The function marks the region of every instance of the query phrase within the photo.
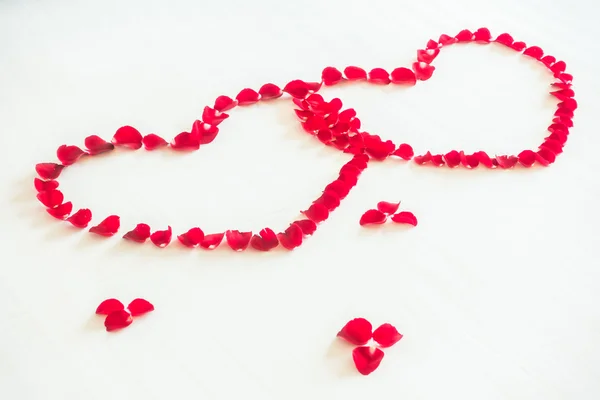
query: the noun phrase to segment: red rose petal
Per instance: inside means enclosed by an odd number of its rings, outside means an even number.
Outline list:
[[[367,72],[363,69],[359,67],[353,66],[349,66],[344,69],[344,74],[348,80],[366,80],[367,78]]]
[[[306,216],[308,218],[316,223],[321,222],[325,220],[329,217],[329,210],[322,204],[315,203],[311,205],[308,210],[303,212]]]
[[[139,316],[152,311],[155,309],[151,303],[144,299],[140,298],[137,298],[128,304],[127,308],[130,312],[132,316]]]
[[[265,84],[260,88],[258,93],[259,93],[261,100],[266,100],[275,99],[280,97],[283,95],[283,91],[277,85],[270,83],[266,83],[268,84]]]
[[[207,124],[216,126],[222,122],[230,116],[225,113],[216,110],[210,107],[206,106],[203,111],[202,116],[202,121]]]
[[[412,212],[411,212],[404,211],[399,213],[392,216],[391,219],[393,222],[403,224],[408,224],[413,226],[417,226],[418,222],[417,219]]]
[[[472,32],[470,30],[466,29],[460,31],[455,37],[458,42],[467,42],[472,41],[474,36]]]
[[[563,145],[560,141],[548,138],[540,145],[540,148],[546,148],[551,151],[556,155],[562,153],[563,149]]]
[[[563,61],[558,61],[550,67],[550,70],[556,74],[560,74],[564,72],[566,68],[566,63]]]
[[[150,238],[151,234],[151,230],[150,226],[144,223],[139,223],[141,224],[137,224],[135,228],[127,233],[123,237],[124,239],[133,241],[139,243],[143,243]]]
[[[367,320],[363,318],[355,318],[347,323],[338,333],[337,336],[355,345],[363,345],[367,343],[372,337],[372,327],[371,323]]]
[[[386,214],[379,210],[375,209],[370,209],[365,212],[361,217],[359,223],[362,226],[376,224],[383,224],[387,219]]]
[[[536,153],[531,150],[525,150],[520,153],[519,153],[517,157],[520,164],[525,167],[530,167],[535,163],[536,159]]]
[[[114,150],[115,147],[113,143],[108,142],[96,135],[92,135],[85,138],[84,143],[87,150],[88,154],[95,155],[103,153]]]
[[[549,67],[556,61],[555,57],[554,57],[550,55],[545,55],[539,60],[543,63],[548,67]]]
[[[394,69],[391,73],[391,82],[395,84],[403,84],[414,85],[416,82],[416,77],[413,71],[409,69],[404,67]]]
[[[159,248],[163,248],[169,245],[171,241],[172,237],[172,229],[169,225],[166,230],[159,230],[154,232],[150,235],[150,239],[153,244]]]
[[[523,51],[527,46],[526,43],[518,41],[517,42],[513,42],[509,47],[519,52]]]
[[[81,209],[66,219],[69,222],[74,226],[78,228],[86,228],[91,220],[93,215],[89,209]]]
[[[433,74],[435,67],[422,62],[417,62],[413,63],[413,70],[415,73],[417,79],[423,81],[430,79]]]
[[[331,86],[336,84],[342,81],[343,77],[342,72],[337,69],[333,67],[326,67],[322,72],[322,79],[323,83],[327,86]]]
[[[513,44],[514,40],[512,36],[510,34],[506,33],[503,33],[497,37],[495,41],[508,47],[509,47]]]
[[[319,91],[322,85],[322,82],[306,82],[307,87],[310,92],[314,92]]]
[[[236,97],[237,103],[241,106],[253,104],[259,101],[260,97],[260,95],[254,90],[249,88],[245,88],[240,91]]]
[[[425,154],[420,156],[415,156],[413,159],[413,161],[419,165],[423,165],[429,162],[431,162],[432,156],[432,155],[429,151]]]
[[[345,182],[348,186],[352,187],[356,186],[358,180],[358,176],[353,174],[344,173],[340,173],[338,179],[339,180]]]
[[[188,132],[182,132],[176,136],[170,144],[172,149],[183,151],[189,151],[198,150],[200,147],[200,139],[199,135],[195,132],[194,133]],[[196,121],[202,124],[204,123],[200,121]]]
[[[494,164],[492,160],[489,156],[488,154],[483,151],[480,151],[473,154],[477,157],[480,164],[483,165],[488,168],[493,168]]]
[[[460,153],[460,161],[463,166],[470,169],[475,168],[479,165],[479,158],[477,154],[466,155],[462,150]]]
[[[340,199],[339,195],[335,192],[331,190],[326,190],[318,199],[313,202],[313,204],[321,204],[325,206],[329,211],[335,210],[340,204]]]
[[[227,111],[233,108],[237,105],[237,101],[227,96],[224,95],[220,95],[215,101],[213,108],[218,111],[223,112]]]
[[[293,80],[286,84],[283,91],[289,94],[293,97],[297,99],[304,99],[309,93],[309,88],[307,83],[301,80]]]
[[[381,347],[386,348],[393,346],[396,343],[404,336],[399,333],[395,327],[388,323],[385,323],[378,327],[373,333],[373,338]]]
[[[117,130],[112,140],[112,143],[117,146],[121,146],[128,147],[135,150],[142,148],[142,134],[138,130],[133,127],[129,126],[123,126]]]
[[[241,232],[237,230],[226,230],[226,240],[231,249],[235,251],[241,251],[245,250],[248,246],[252,237],[252,232]]]
[[[543,56],[543,51],[540,47],[536,46],[529,46],[523,53],[524,55],[529,56],[538,60],[540,60]]]
[[[307,219],[303,219],[305,220],[299,220],[294,222],[293,224],[299,226],[301,229],[304,235],[311,235],[316,231],[317,227],[316,223],[314,221]]]
[[[410,160],[414,155],[414,151],[412,147],[408,144],[403,143],[403,144],[398,145],[400,146],[391,154],[397,156],[405,160]]]
[[[458,151],[454,150],[452,150],[443,156],[445,161],[448,166],[448,167],[453,168],[461,164],[461,157]]]
[[[59,177],[62,171],[66,166],[54,163],[38,163],[35,167],[36,172],[37,172],[41,179],[46,180],[53,180]]]
[[[41,192],[54,190],[58,188],[59,184],[59,182],[54,180],[51,180],[45,181],[38,178],[34,178],[34,186],[37,192]]]
[[[85,154],[86,154],[83,150],[76,146],[61,145],[57,150],[57,157],[62,164],[66,166],[74,163]]]
[[[427,49],[435,49],[439,48],[439,44],[435,41],[430,39],[427,43]]]
[[[456,39],[445,34],[443,34],[439,37],[438,41],[441,46],[445,46],[450,45],[454,43],[456,43],[457,40]]]
[[[396,213],[399,208],[400,204],[400,202],[394,203],[385,201],[381,201],[377,203],[377,209],[382,212],[386,214],[392,214]]]
[[[324,192],[331,191],[335,192],[339,197],[340,199],[344,199],[348,194],[351,188],[351,186],[347,183],[339,179],[332,182],[328,185],[325,188]]]
[[[277,234],[277,237],[281,245],[288,250],[292,250],[298,247],[302,244],[304,234],[302,228],[298,225],[293,223],[282,233]]]
[[[49,208],[55,208],[62,204],[64,199],[63,193],[56,189],[51,191],[39,192],[37,195],[37,199],[44,205]]]
[[[133,318],[127,311],[123,310],[118,310],[120,311],[115,311],[111,313],[106,317],[105,322],[105,327],[107,331],[112,331],[124,328],[128,326],[133,322]]]
[[[73,206],[71,202],[67,202],[65,203],[60,205],[54,208],[49,208],[46,210],[49,214],[55,218],[62,220],[65,220],[69,215],[72,211]]]
[[[425,50],[417,50],[417,59],[419,62],[423,62],[429,64],[436,58],[440,51],[439,49],[427,49]]]
[[[373,83],[382,84],[389,84],[391,81],[389,73],[384,69],[382,68],[373,68],[369,73],[368,80]]]
[[[573,78],[574,77],[570,74],[563,73],[559,74],[555,74],[555,78],[556,77],[562,81],[568,83],[572,82]]]
[[[198,140],[200,145],[205,144],[211,143],[216,137],[220,129],[217,126],[208,124],[200,120],[196,120],[192,126],[191,133],[191,137]]]
[[[380,349],[376,347],[361,346],[354,349],[352,353],[354,363],[359,373],[363,375],[368,375],[378,368],[384,356],[384,352]]]
[[[212,250],[219,246],[221,243],[225,235],[225,233],[217,233],[215,234],[209,234],[204,236],[204,240],[200,243],[200,247],[204,248],[205,249]]]
[[[556,153],[547,148],[542,147],[536,154],[536,161],[546,166],[555,162],[556,158]]]
[[[144,136],[142,141],[145,148],[147,150],[151,151],[160,148],[168,146],[168,142],[166,140],[159,136],[155,134],[149,134],[145,136]]]
[[[96,310],[96,314],[101,315],[107,315],[112,313],[116,311],[120,311],[125,309],[124,305],[117,299],[112,298],[102,301]]]
[[[518,158],[514,156],[496,156],[496,160],[497,160],[499,166],[504,169],[509,169],[513,167],[517,164],[518,160]]]
[[[192,248],[198,246],[204,239],[204,233],[199,227],[194,227],[189,230],[185,233],[178,235],[178,239],[184,246]]]
[[[90,228],[89,232],[97,234],[103,236],[108,237],[112,236],[117,233],[120,227],[120,217],[115,215],[111,215],[105,219],[99,224],[91,228]]]
[[[278,246],[279,242],[277,236],[273,230],[269,228],[264,228],[257,234],[251,237],[250,244],[254,249],[261,251],[268,251]]]
[[[431,162],[434,166],[439,167],[445,165],[444,156],[440,154],[434,154],[436,155],[431,155]]]
[[[567,134],[561,131],[554,131],[545,139],[551,139],[556,141],[562,144],[563,145],[565,144],[568,138]]]
[[[479,28],[475,33],[474,31],[474,39],[476,42],[483,43],[489,43],[491,40],[491,34],[488,28],[482,27],[483,28]]]

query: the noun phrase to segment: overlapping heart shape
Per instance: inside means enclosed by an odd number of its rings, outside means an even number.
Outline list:
[[[110,142],[93,134],[84,140],[85,149],[70,145],[61,145],[56,152],[60,163],[37,163],[36,170],[39,176],[34,182],[38,198],[54,218],[67,221],[79,228],[86,228],[93,218],[90,209],[80,209],[74,214],[72,202],[65,202],[57,180],[65,167],[74,163],[81,158],[114,151],[116,146],[136,150],[143,148],[149,151],[168,149],[179,151],[192,151],[210,143],[218,136],[220,124],[229,117],[228,111],[238,107],[277,99],[285,95],[291,97],[297,107],[295,111],[305,131],[326,145],[352,155],[352,159],[342,166],[336,179],[326,186],[321,195],[303,213],[305,218],[294,221],[285,229],[278,233],[269,228],[265,228],[256,233],[231,230],[206,234],[197,226],[176,237],[183,246],[194,248],[214,249],[225,240],[232,250],[241,251],[251,247],[260,251],[267,251],[280,247],[291,250],[301,245],[305,237],[314,234],[318,224],[327,219],[356,184],[362,172],[371,160],[383,161],[390,157],[396,157],[422,165],[473,168],[481,166],[491,169],[508,169],[516,166],[551,165],[562,151],[573,123],[574,112],[577,107],[572,86],[572,76],[565,72],[567,63],[545,54],[539,46],[528,46],[505,32],[494,39],[486,27],[475,31],[463,30],[454,36],[443,34],[437,40],[429,40],[425,48],[417,50],[417,58],[410,68],[399,67],[390,71],[378,67],[369,71],[350,65],[342,70],[332,67],[325,67],[319,82],[295,80],[289,82],[283,88],[271,83],[264,84],[258,91],[248,88],[241,90],[236,97],[219,96],[212,107],[206,105],[200,118],[193,123],[190,131],[180,133],[170,142],[152,133],[144,135],[129,125],[118,129]],[[353,109],[343,109],[343,102],[338,97],[327,102],[318,92],[323,85],[329,86],[357,81],[366,81],[374,84],[411,86],[431,78],[435,70],[433,62],[442,49],[458,43],[498,44],[537,60],[556,79],[551,84],[550,94],[560,100],[544,141],[536,150],[524,150],[516,155],[490,155],[483,150],[470,154],[457,150],[451,150],[444,154],[426,153],[414,156],[413,148],[407,143],[398,144],[361,130],[361,123]],[[124,235],[125,239],[140,243],[150,240],[159,247],[166,247],[172,240],[172,228],[154,231],[146,224],[141,223]],[[120,218],[113,214],[91,228],[90,232],[108,237],[116,234],[120,228]]]

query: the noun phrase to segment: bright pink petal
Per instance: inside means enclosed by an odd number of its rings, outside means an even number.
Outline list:
[[[262,251],[269,251],[279,245],[279,241],[276,234],[272,229],[268,228],[264,228],[258,233],[251,237],[250,243],[251,247],[257,250]]]
[[[293,223],[282,233],[277,234],[277,237],[281,245],[288,250],[292,250],[298,247],[302,244],[304,234],[302,228],[298,225]]]
[[[398,148],[391,154],[397,156],[405,160],[410,160],[414,155],[414,151],[412,147],[408,144],[403,143],[398,146]]]
[[[391,82],[390,75],[385,69],[381,68],[374,68],[369,72],[368,79],[369,81],[374,83],[387,85]]]
[[[260,95],[254,90],[249,88],[245,88],[240,91],[236,97],[236,99],[238,103],[238,105],[242,106],[249,105],[253,104],[259,101],[260,97]]]
[[[459,152],[455,150],[453,150],[444,155],[444,160],[448,167],[452,168],[456,167],[461,164],[461,157]]]
[[[206,106],[203,111],[202,116],[202,121],[210,125],[218,125],[230,116],[225,113],[221,112],[210,107]]]
[[[149,134],[145,136],[144,136],[142,141],[144,146],[146,150],[151,151],[160,148],[168,146],[168,142],[166,140],[159,136],[155,134]]]
[[[367,343],[372,337],[372,325],[369,321],[364,318],[356,318],[351,320],[338,332],[337,336],[355,345],[363,345]]]
[[[108,332],[113,331],[124,328],[128,326],[133,322],[133,318],[127,311],[123,310],[118,310],[120,311],[115,311],[106,316],[105,323],[105,327]]]
[[[301,228],[302,231],[304,235],[311,235],[316,231],[317,227],[316,223],[314,221],[307,219],[303,219],[305,220],[299,220],[294,222],[293,224],[296,225]]]
[[[89,232],[97,234],[103,236],[108,237],[112,236],[117,233],[120,227],[120,217],[115,215],[111,215],[105,219],[99,224],[91,228],[90,228]]]
[[[550,70],[556,74],[560,74],[564,72],[566,68],[566,63],[563,61],[559,61],[555,63],[550,67]]]
[[[66,219],[69,222],[74,226],[78,228],[86,228],[91,220],[93,215],[89,209],[81,209]]]
[[[194,227],[189,230],[185,233],[178,235],[178,239],[184,246],[192,248],[197,247],[204,239],[204,233],[199,227]]]
[[[359,67],[353,66],[349,66],[344,69],[344,74],[348,80],[366,80],[367,78],[367,72],[363,69]]]
[[[231,249],[235,251],[241,251],[245,250],[248,246],[252,237],[252,232],[241,232],[237,230],[226,230],[226,240]]]
[[[200,147],[200,138],[197,133],[187,132],[182,132],[176,136],[170,144],[172,149],[183,151],[189,151],[198,150]]]
[[[66,166],[71,165],[84,155],[87,154],[83,150],[76,146],[61,145],[57,150],[57,157],[62,164]]]
[[[159,248],[163,248],[169,245],[171,241],[172,237],[172,229],[169,225],[166,230],[159,230],[154,232],[150,235],[150,239],[153,244]]]
[[[373,333],[373,338],[381,347],[386,348],[393,346],[397,342],[402,339],[403,335],[399,333],[395,327],[388,323],[385,323],[378,327]]]
[[[395,84],[401,84],[414,85],[417,79],[414,72],[410,69],[403,67],[394,69],[391,73],[391,82]]]
[[[113,143],[108,142],[96,135],[92,135],[85,138],[84,144],[87,149],[87,153],[91,155],[95,155],[103,153],[114,150],[115,147]]]
[[[201,247],[208,250],[212,250],[216,248],[220,245],[223,240],[225,233],[217,233],[215,234],[211,234],[205,235],[203,240],[200,244],[200,248]]]
[[[128,147],[135,150],[142,148],[142,142],[143,138],[141,133],[135,128],[130,126],[123,126],[117,130],[112,140],[112,143],[117,146],[121,146]]]
[[[435,67],[422,62],[416,62],[414,63],[413,64],[413,70],[417,79],[423,81],[430,79],[433,74],[434,70],[435,72]]]
[[[96,310],[96,314],[101,315],[107,315],[112,313],[116,311],[120,311],[125,309],[124,305],[118,300],[113,298],[110,298],[100,303]]]
[[[192,126],[191,133],[191,137],[195,138],[199,141],[199,145],[211,143],[216,137],[220,129],[216,126],[205,123],[200,120],[196,120]]]
[[[365,212],[361,217],[359,223],[361,226],[377,224],[383,224],[387,219],[386,214],[379,210],[375,209],[370,209]]]
[[[513,44],[514,40],[512,36],[511,35],[507,33],[503,33],[496,38],[495,42],[502,44],[508,47],[509,47]]]
[[[400,202],[394,203],[385,201],[381,201],[377,203],[377,209],[385,214],[392,214],[396,213],[399,208],[400,204]]]
[[[491,40],[491,34],[488,28],[482,27],[483,28],[479,28],[475,33],[474,31],[474,39],[476,42],[483,43],[489,43]]]
[[[436,58],[440,51],[439,49],[427,49],[423,50],[417,50],[417,59],[419,62],[423,62],[427,64],[429,64]]]
[[[536,46],[529,46],[523,53],[524,55],[529,56],[538,60],[540,60],[543,56],[543,51],[540,47]]]
[[[261,100],[266,100],[275,99],[280,97],[283,95],[283,91],[276,85],[271,83],[267,83],[260,88],[258,93],[259,93]]]
[[[517,164],[518,160],[518,158],[514,156],[496,156],[496,160],[499,166],[504,169],[509,169],[513,167]]]
[[[155,308],[151,303],[144,299],[140,298],[136,298],[126,307],[130,312],[132,316],[138,316],[153,311]]]
[[[537,158],[535,153],[531,150],[525,150],[520,153],[519,153],[517,157],[520,164],[525,167],[530,167],[535,163],[536,159]]]
[[[213,108],[218,111],[223,112],[227,111],[233,108],[237,105],[237,101],[227,96],[224,95],[220,95],[215,101]]]
[[[142,223],[140,223],[132,230],[126,233],[123,237],[124,239],[133,241],[139,243],[143,243],[150,238],[151,234],[151,229],[149,225]]]
[[[473,33],[469,30],[467,29],[463,29],[465,30],[460,31],[455,37],[458,42],[467,42],[472,41],[474,37]]]
[[[417,219],[412,212],[410,212],[404,211],[399,213],[392,216],[391,219],[393,222],[401,224],[408,224],[416,227],[418,222]]]
[[[510,47],[516,51],[520,52],[524,50],[527,46],[526,43],[518,41],[517,42],[513,42],[509,47]]]

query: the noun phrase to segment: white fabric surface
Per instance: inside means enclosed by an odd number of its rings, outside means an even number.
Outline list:
[[[498,399],[591,400],[600,398],[600,305],[598,114],[598,3],[590,0],[566,3],[537,0],[475,1],[229,1],[4,1],[0,3],[0,143],[3,154],[0,207],[0,398],[13,400],[176,399],[363,399],[368,398],[493,400]],[[51,219],[36,200],[32,184],[36,162],[51,161],[59,144],[80,144],[90,133],[108,138],[125,123],[169,138],[186,129],[219,94],[235,95],[240,89],[296,79],[316,80],[324,66],[408,67],[429,38],[487,25],[495,36],[504,31],[567,62],[580,105],[566,150],[552,167],[509,171],[433,169],[390,161],[370,166],[346,200],[304,245],[292,253],[269,254],[187,251],[174,244],[165,250],[94,238]],[[177,234],[197,224],[205,230],[283,228],[331,181],[348,156],[327,148],[303,133],[287,100],[233,111],[214,143],[186,156],[126,151],[75,165],[61,176],[61,188],[76,207],[90,207],[97,221],[114,212],[122,217],[123,230],[143,221],[158,229],[171,224]],[[492,154],[533,148],[541,143],[556,103],[546,93],[551,79],[541,66],[496,46],[469,45],[447,49],[437,58],[434,78],[411,89],[357,85],[322,90],[327,99],[339,95],[347,106],[356,108],[366,131],[413,145],[416,151],[485,150]],[[387,352],[380,368],[367,378],[354,372],[349,348],[334,340],[343,323],[356,316],[395,324],[406,337]],[[141,296],[155,303],[156,310],[118,334],[108,334],[93,313],[100,301],[113,296],[125,301]],[[398,200],[421,221],[415,230],[387,226],[368,231],[358,226],[360,214],[381,200]]]

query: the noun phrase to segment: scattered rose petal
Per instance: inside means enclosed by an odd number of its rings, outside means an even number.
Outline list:
[[[34,178],[34,186],[37,192],[51,191],[57,189],[59,185],[59,181],[51,180],[45,181],[38,178]]]
[[[444,158],[445,162],[448,166],[448,167],[452,168],[456,167],[461,164],[461,157],[458,151],[454,150],[453,150],[444,155]]]
[[[540,145],[540,148],[546,148],[555,154],[561,154],[563,150],[563,146],[560,141],[548,138]]]
[[[227,111],[233,108],[237,105],[237,101],[227,96],[224,95],[220,95],[215,101],[213,108],[218,111],[223,112]]]
[[[151,230],[150,226],[144,223],[141,223],[136,225],[134,229],[126,233],[123,237],[124,239],[133,241],[139,243],[144,243],[148,239],[149,239],[151,234]]]
[[[127,311],[123,310],[119,310],[111,313],[106,317],[105,322],[105,327],[108,332],[113,331],[124,328],[128,326],[133,322],[133,318]]]
[[[62,164],[66,166],[71,165],[84,155],[87,154],[83,150],[76,146],[61,145],[57,150],[57,157]]]
[[[373,333],[373,338],[381,347],[386,348],[393,346],[396,343],[404,336],[399,333],[395,327],[388,323],[385,323],[378,327]]]
[[[417,59],[419,62],[423,62],[427,64],[429,64],[436,58],[440,51],[439,49],[428,49],[424,50],[417,50]]]
[[[166,140],[159,136],[155,134],[149,134],[145,136],[144,136],[142,141],[145,148],[147,150],[151,151],[160,148],[168,146],[168,142]]]
[[[127,307],[132,316],[139,316],[154,310],[154,306],[146,300],[141,298],[135,298]]]
[[[62,220],[64,220],[69,216],[72,211],[73,206],[71,202],[66,202],[54,208],[49,208],[46,210],[49,214],[55,218]]]
[[[427,44],[427,49],[435,49],[439,48],[439,44],[435,41],[430,39]]]
[[[205,249],[212,250],[219,246],[221,243],[225,235],[225,233],[217,233],[215,234],[211,234],[205,235],[203,240],[200,244],[200,248],[201,247]]]
[[[467,155],[462,150],[460,153],[460,161],[463,166],[470,169],[475,168],[479,165],[479,156],[476,154]]]
[[[198,139],[200,145],[205,144],[211,143],[216,137],[220,129],[216,126],[205,123],[197,119],[192,126],[191,132],[191,136]]]
[[[78,228],[86,228],[91,220],[93,215],[89,209],[81,209],[66,219],[69,222],[74,226]]]
[[[112,140],[112,143],[117,146],[121,146],[128,147],[135,150],[142,148],[142,142],[143,138],[141,133],[135,128],[130,126],[123,126],[118,129],[115,134]]]
[[[518,158],[514,156],[496,156],[496,162],[497,160],[499,166],[504,169],[509,169],[513,167],[517,164],[518,160]]]
[[[241,251],[245,250],[248,246],[252,237],[252,232],[241,232],[237,230],[226,230],[226,240],[231,249],[235,251]]]
[[[423,165],[429,162],[431,162],[432,155],[429,151],[425,154],[420,156],[415,156],[413,159],[413,161],[419,165]]]
[[[96,155],[110,151],[114,150],[115,147],[113,143],[108,142],[96,135],[92,135],[85,138],[84,143],[88,154],[92,155]]]
[[[99,315],[108,315],[116,311],[120,311],[125,309],[124,305],[118,300],[113,298],[111,298],[101,302],[97,308],[95,313]]]
[[[370,322],[364,318],[356,318],[351,320],[338,332],[337,336],[355,345],[363,345],[367,343],[372,337],[372,326]]]
[[[41,179],[46,180],[52,180],[57,179],[60,175],[65,166],[60,164],[52,163],[38,163],[35,167],[36,172],[37,172]]]
[[[343,77],[342,72],[337,69],[333,67],[326,67],[322,72],[322,79],[323,83],[327,86],[331,86],[336,84],[342,81]]]
[[[261,251],[268,251],[278,246],[279,242],[277,236],[273,230],[269,228],[264,228],[257,234],[251,237],[250,244],[254,249]]]
[[[391,73],[391,82],[395,84],[403,84],[414,85],[416,82],[416,77],[413,71],[409,69],[404,67],[394,69]]]
[[[298,247],[302,244],[303,240],[303,229],[298,225],[293,223],[282,233],[277,234],[277,237],[281,245],[288,250],[292,250]]]
[[[328,185],[325,188],[324,192],[331,191],[335,192],[339,197],[340,199],[344,199],[348,194],[351,188],[347,183],[339,179],[332,182]]]
[[[563,61],[559,61],[555,63],[550,67],[550,70],[556,74],[560,74],[564,72],[566,68],[566,63]]]
[[[303,212],[306,216],[308,218],[316,223],[321,222],[325,220],[329,217],[329,210],[322,204],[315,203],[310,206],[309,209]]]
[[[470,30],[466,29],[460,31],[455,37],[458,42],[467,42],[472,41],[474,36],[472,32]]]
[[[259,93],[261,100],[266,100],[275,99],[280,97],[283,95],[283,91],[276,85],[271,83],[267,83],[260,88],[258,93]]]
[[[382,224],[388,219],[385,213],[379,210],[375,209],[370,209],[365,212],[361,217],[359,222],[361,226],[376,224]]]
[[[202,121],[210,125],[214,125],[214,126],[218,125],[230,116],[225,113],[216,110],[210,107],[206,106],[203,111],[202,116]]]
[[[368,80],[373,83],[382,84],[386,85],[387,84],[391,82],[389,74],[385,69],[381,68],[374,68],[369,72],[369,76]]]
[[[316,223],[314,221],[307,219],[302,219],[304,220],[299,220],[292,223],[300,227],[304,235],[311,235],[316,231],[317,227]]]
[[[55,190],[40,192],[37,195],[37,199],[44,205],[49,208],[55,208],[62,204],[64,199],[63,193],[60,191],[55,189]]]
[[[377,209],[382,212],[386,214],[392,214],[396,213],[399,208],[400,204],[400,202],[394,203],[385,201],[381,201],[377,203]]]
[[[555,57],[554,57],[550,55],[545,55],[539,60],[543,63],[548,67],[549,67],[556,61]]]
[[[112,236],[117,233],[120,227],[120,217],[115,215],[111,215],[105,219],[99,224],[91,228],[90,228],[89,232],[97,234],[103,236],[108,237]]]
[[[513,42],[509,47],[519,52],[523,51],[527,46],[526,43],[518,41],[519,42]]]
[[[309,93],[309,88],[307,83],[301,80],[293,80],[286,84],[283,91],[289,94],[293,97],[297,99],[304,99]]]
[[[433,74],[435,67],[422,62],[416,62],[414,63],[413,64],[413,70],[417,79],[423,81],[430,79]]]
[[[359,67],[353,66],[349,66],[344,69],[344,74],[348,80],[366,80],[367,78],[367,72],[363,69]]]
[[[178,239],[184,246],[192,248],[197,247],[204,239],[204,233],[199,227],[194,227],[189,230],[185,233],[178,235]]]
[[[368,375],[378,368],[384,356],[384,352],[380,349],[376,347],[362,346],[354,349],[352,353],[354,363],[359,373],[363,375]]]
[[[483,43],[489,43],[491,40],[491,34],[488,28],[482,27],[483,28],[479,28],[475,33],[474,31],[474,39],[476,42]]]
[[[483,151],[480,151],[473,154],[478,158],[480,164],[483,165],[488,168],[492,168],[495,166],[494,163],[487,153]]]
[[[418,222],[417,219],[412,212],[410,212],[404,211],[399,213],[392,216],[391,219],[393,222],[403,224],[408,224],[416,227]]]
[[[457,39],[456,39],[445,34],[442,34],[439,38],[439,40],[438,41],[441,46],[445,46],[450,45],[457,42]]]
[[[412,147],[408,144],[403,143],[403,144],[398,145],[400,146],[391,154],[401,158],[408,161],[409,160],[414,156],[414,152]]]
[[[200,147],[200,139],[198,134],[189,132],[182,132],[176,136],[171,143],[171,148],[176,150],[187,151],[198,150]],[[200,121],[201,125],[203,123]]]
[[[555,162],[556,158],[556,153],[547,148],[541,147],[536,154],[536,161],[546,166]]]
[[[444,165],[445,163],[444,159],[444,155],[440,154],[437,154],[433,155],[432,153],[431,158],[431,162],[434,166],[439,167]]]
[[[514,40],[512,36],[510,34],[506,33],[503,33],[497,37],[495,41],[508,47],[509,47],[513,44]]]
[[[313,202],[313,204],[321,204],[327,208],[330,212],[336,209],[340,204],[340,199],[339,195],[335,192],[331,190],[325,190],[322,194],[318,199]]]
[[[520,164],[525,167],[530,167],[535,163],[536,159],[536,153],[531,150],[525,150],[520,153],[519,153],[517,157]]]
[[[240,91],[236,97],[237,103],[241,106],[253,104],[259,101],[260,97],[260,95],[254,90],[249,88],[245,88]]]
[[[153,244],[159,248],[163,248],[169,245],[171,241],[172,237],[172,229],[169,225],[166,230],[159,230],[154,232],[150,235],[150,239]]]
[[[529,46],[523,53],[524,55],[529,56],[538,60],[540,60],[543,56],[543,51],[540,47],[536,46]]]

